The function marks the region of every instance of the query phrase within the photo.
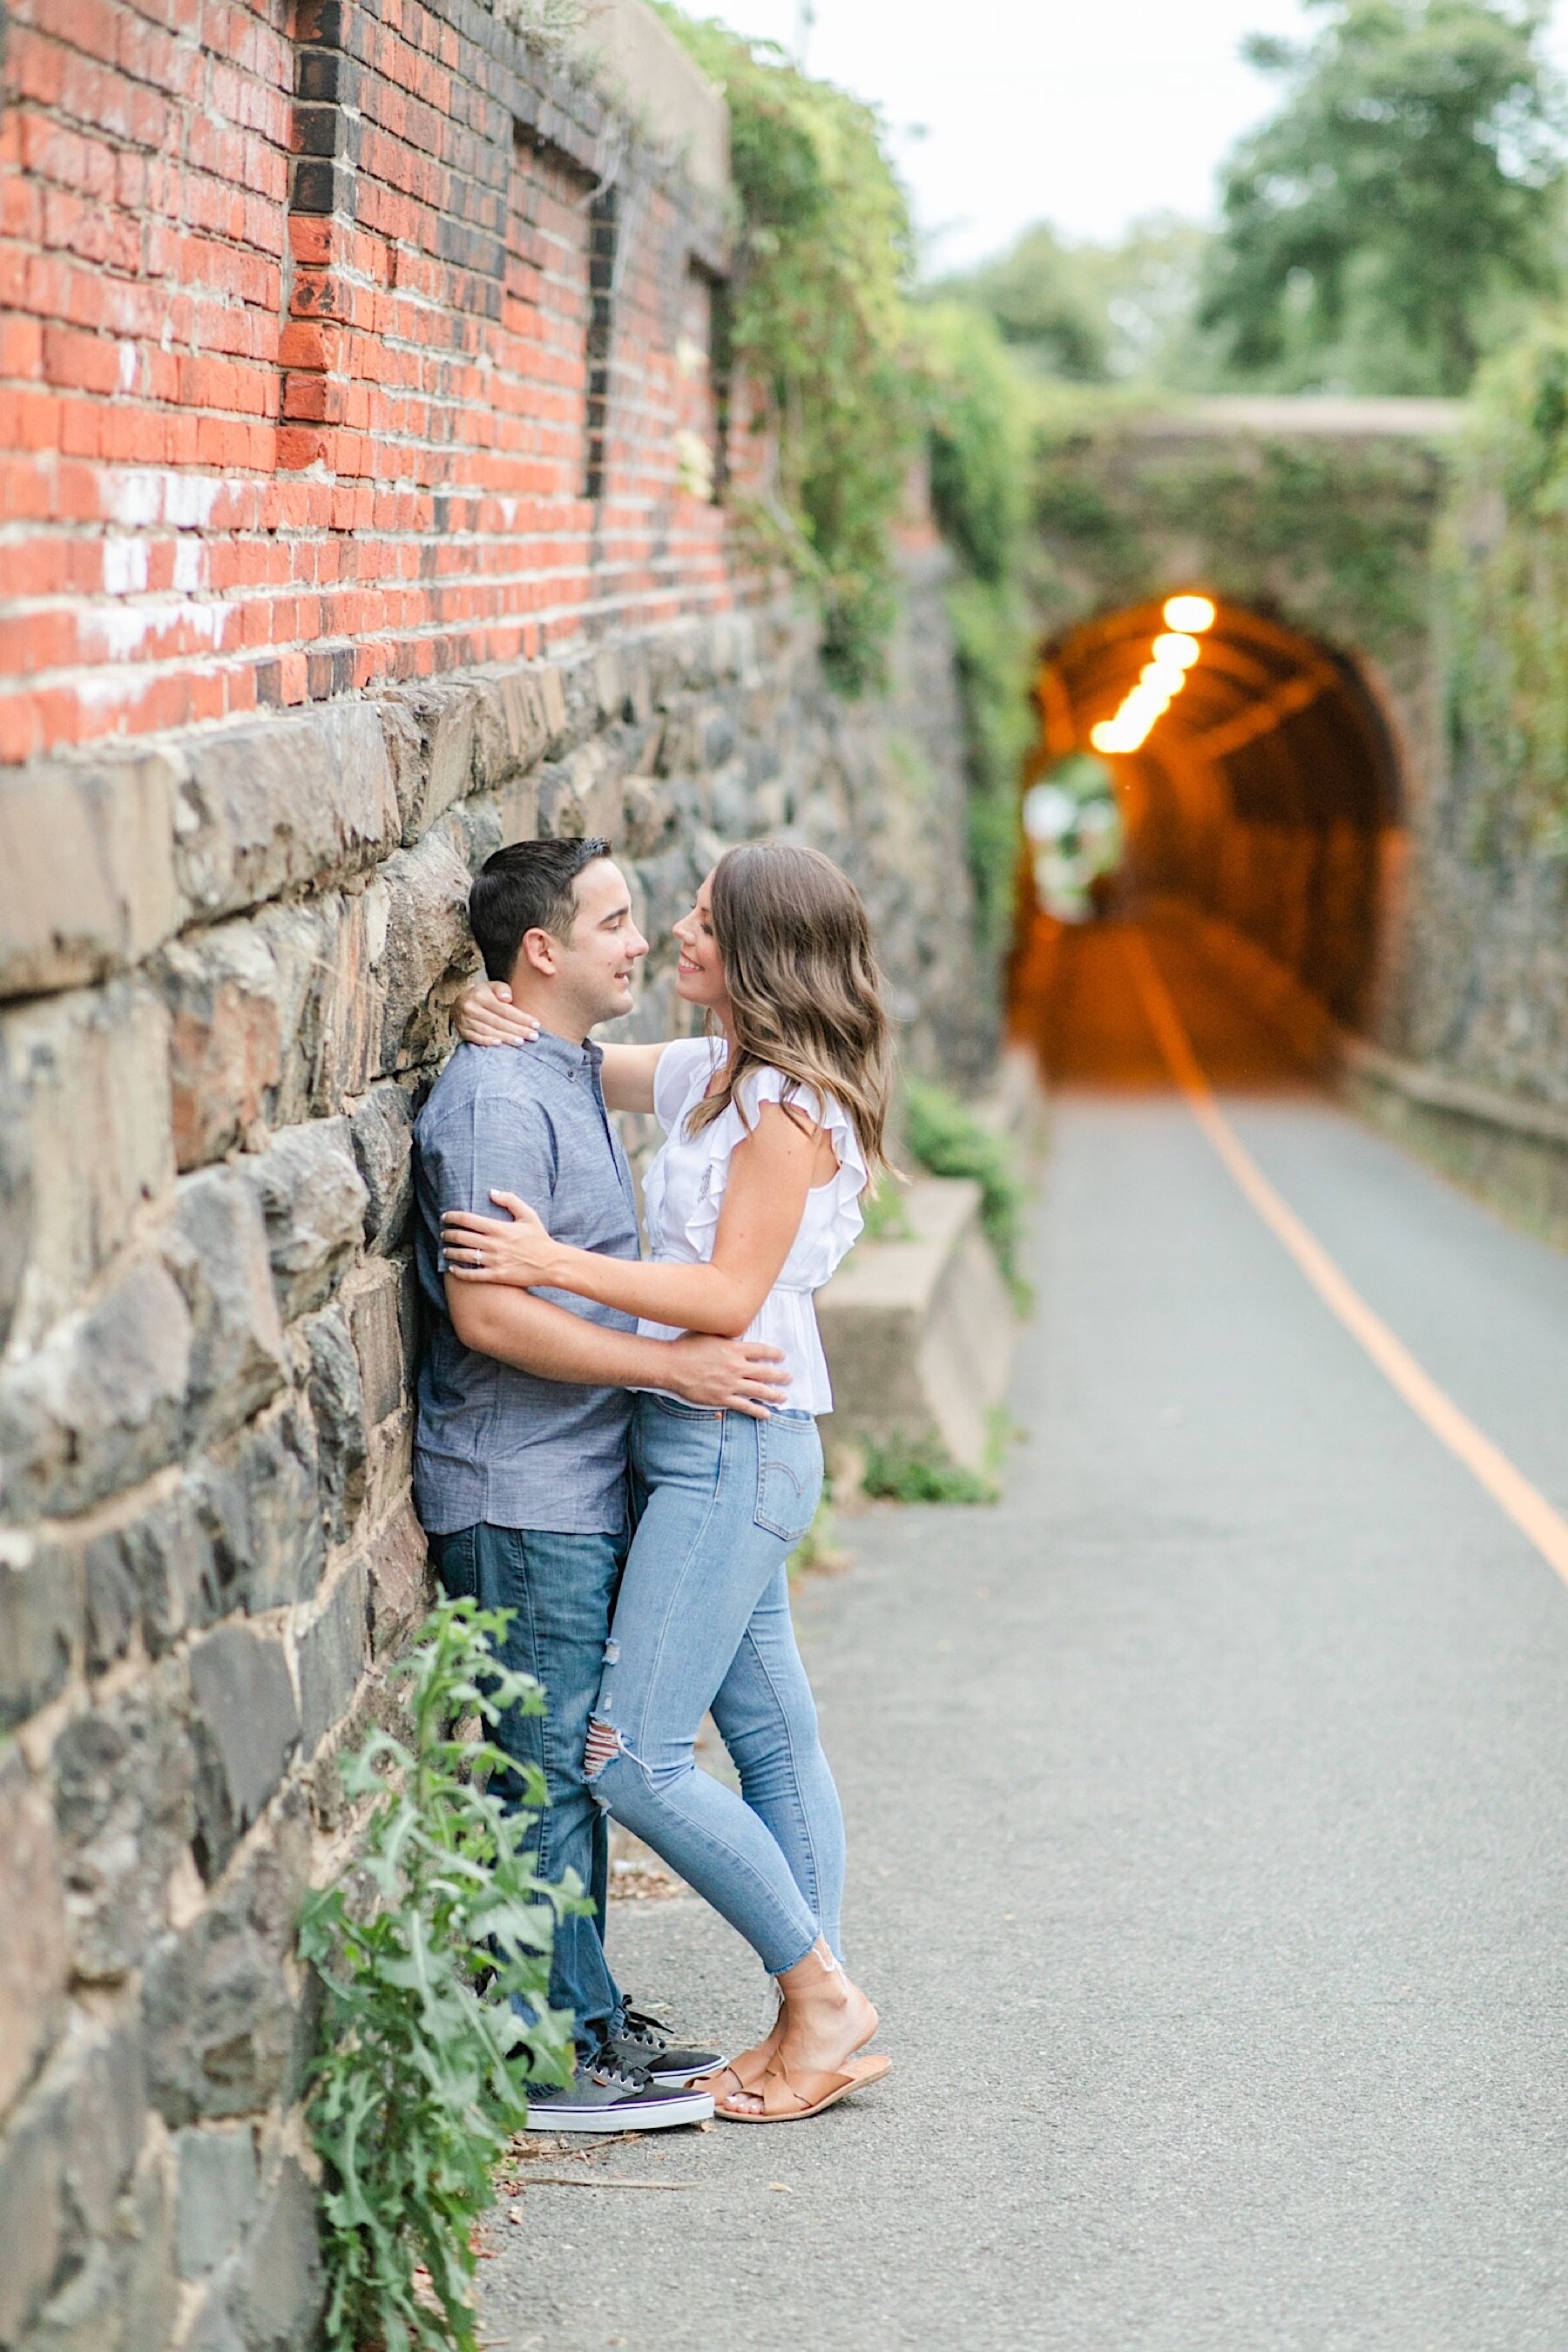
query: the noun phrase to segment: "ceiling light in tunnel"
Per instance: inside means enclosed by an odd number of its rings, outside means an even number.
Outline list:
[[[1173,631],[1201,633],[1213,625],[1216,616],[1215,604],[1204,595],[1185,593],[1173,596],[1163,604],[1163,616],[1168,627]]]
[[[1143,739],[1142,734],[1130,730],[1125,720],[1120,717],[1097,723],[1090,730],[1090,742],[1095,750],[1105,754],[1120,754],[1137,749]]]
[[[1113,718],[1100,722],[1089,730],[1092,748],[1105,754],[1131,753],[1142,746],[1156,720],[1169,706],[1171,697],[1152,685],[1141,683],[1129,691]]]
[[[1130,697],[1113,719],[1100,722],[1090,730],[1090,741],[1096,750],[1108,754],[1125,754],[1140,750],[1160,712],[1156,709],[1133,705]]]
[[[1202,651],[1199,641],[1188,633],[1162,634],[1153,640],[1152,650],[1154,659],[1158,662],[1173,664],[1185,671],[1197,662]]]
[[[1157,719],[1165,712],[1175,695],[1184,688],[1187,670],[1201,657],[1199,639],[1183,632],[1171,632],[1156,637],[1151,649],[1153,657],[1143,667],[1137,683],[1129,690],[1113,717],[1097,723],[1090,730],[1089,740],[1094,750],[1106,754],[1124,754],[1140,749]],[[1170,604],[1204,603],[1212,620],[1213,609],[1205,599],[1172,599]]]

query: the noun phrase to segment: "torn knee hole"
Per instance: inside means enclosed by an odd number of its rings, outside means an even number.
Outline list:
[[[603,1718],[591,1717],[584,1750],[584,1762],[585,1777],[593,1780],[621,1749],[622,1744],[619,1733],[613,1725]]]

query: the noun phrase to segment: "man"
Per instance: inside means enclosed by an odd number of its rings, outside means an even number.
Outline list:
[[[671,1342],[638,1338],[634,1318],[573,1297],[448,1282],[439,1250],[441,1213],[455,1207],[493,1214],[492,1191],[521,1194],[563,1241],[630,1258],[640,1251],[632,1176],[604,1102],[591,1027],[631,1009],[633,976],[648,946],[634,925],[630,893],[603,839],[523,842],[491,856],[474,883],[468,913],[486,969],[542,1026],[538,1041],[522,1051],[458,1046],[416,1123],[416,1257],[430,1331],[418,1386],[415,1495],[444,1590],[513,1611],[505,1663],[535,1675],[548,1695],[548,1715],[509,1719],[500,1736],[510,1755],[542,1768],[551,1802],[541,1822],[540,1874],[551,1881],[575,1868],[595,1906],[558,1924],[549,1999],[576,2018],[578,2068],[565,2091],[541,2088],[530,2106],[540,2127],[579,2130],[647,2129],[705,2119],[712,2100],[684,2086],[718,2063],[718,2053],[668,2048],[651,2021],[626,2009],[604,1955],[608,1831],[584,1776],[583,1751],[628,1536],[628,1388],[659,1386],[702,1406],[746,1409],[785,1401],[774,1349],[694,1334]]]

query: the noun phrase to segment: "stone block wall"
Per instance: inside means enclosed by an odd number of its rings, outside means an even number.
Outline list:
[[[1409,934],[1396,1008],[1384,1040],[1398,1051],[1456,1079],[1520,1099],[1568,1109],[1568,858],[1511,839],[1496,820],[1497,784],[1467,746],[1445,758],[1415,840],[1405,890]]]
[[[723,840],[788,829],[851,866],[877,910],[912,1055],[977,1040],[957,793],[912,731],[952,690],[930,557],[911,585],[899,687],[889,701],[847,709],[819,687],[812,630],[786,608],[685,623],[537,663],[52,762],[0,780],[5,853],[32,856],[6,931],[0,1037],[0,2347],[156,2352],[174,2341],[268,2351],[307,2342],[316,2294],[311,2171],[297,2110],[309,2021],[291,1939],[303,1890],[338,1867],[349,1835],[333,1758],[379,1703],[380,1672],[426,1605],[426,1549],[408,1498],[415,1311],[408,1239],[410,1122],[448,1043],[447,1006],[474,962],[463,912],[472,867],[500,843],[544,830],[611,834],[658,941],[635,1030],[660,1035],[678,1023],[668,927]]]
[[[914,529],[889,694],[847,707],[822,688],[810,615],[749,570],[733,544],[732,483],[768,454],[722,364],[721,106],[690,76],[674,135],[541,58],[473,0],[12,0],[0,144],[0,432],[6,562],[0,677],[0,2352],[280,2352],[310,2343],[320,2306],[313,2165],[299,2108],[312,2021],[293,1947],[300,1900],[353,1852],[335,1758],[383,1704],[384,1670],[427,1605],[426,1550],[408,1499],[415,1307],[408,1237],[411,1120],[448,1046],[450,998],[474,964],[463,911],[473,867],[499,845],[539,831],[612,835],[656,943],[635,1030],[666,1034],[678,1021],[667,929],[724,841],[784,831],[840,858],[866,889],[912,1060],[972,1067],[986,1055],[988,985],[971,957],[959,713],[939,546]]]

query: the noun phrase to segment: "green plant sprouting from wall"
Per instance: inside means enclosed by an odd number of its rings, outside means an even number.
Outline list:
[[[904,1133],[910,1154],[932,1175],[974,1179],[981,1187],[980,1222],[1020,1310],[1027,1307],[1029,1294],[1020,1265],[1023,1210],[1026,1193],[1007,1139],[988,1129],[963,1100],[943,1086],[910,1078],[904,1087]]]
[[[1448,749],[1469,837],[1458,845],[1468,854],[1493,859],[1510,855],[1568,856],[1568,324],[1555,314],[1541,320],[1533,333],[1482,369],[1457,458],[1454,484],[1438,537]]]
[[[1000,1497],[1003,1465],[1009,1444],[1018,1433],[1005,1404],[989,1412],[984,1459],[979,1470],[956,1464],[931,1433],[912,1440],[900,1432],[866,1444],[861,1491],[869,1497],[910,1504],[980,1505],[994,1503]]]
[[[462,1600],[439,1604],[394,1679],[406,1697],[406,1737],[380,1729],[342,1768],[345,1791],[370,1807],[351,1876],[310,1896],[300,1921],[300,1950],[320,1977],[324,1998],[306,2113],[324,2171],[322,2243],[329,2287],[325,2330],[329,2351],[479,2352],[468,2288],[476,2267],[471,2228],[493,2200],[492,2171],[509,2139],[526,2122],[528,2079],[564,2080],[572,2065],[571,2021],[547,2008],[549,1958],[556,1915],[585,1905],[578,1890],[543,1885],[522,1849],[532,1816],[504,1802],[501,1789],[535,1810],[545,1800],[541,1775],[522,1778],[491,1736],[509,1710],[542,1711],[538,1684],[499,1664],[494,1651],[509,1617]],[[461,1738],[458,1720],[479,1718],[480,1738]],[[527,2003],[535,2022],[525,2024],[512,1996]]]
[[[740,36],[715,20],[695,21],[666,5],[663,17],[729,101],[731,169],[741,214],[730,304],[731,364],[767,395],[764,423],[777,438],[777,478],[763,497],[736,498],[774,560],[782,556],[812,585],[822,608],[824,660],[832,681],[849,693],[877,682],[896,608],[891,533],[914,444],[918,415],[908,357],[904,292],[911,265],[911,237],[907,204],[884,152],[877,112],[834,86],[802,75],[777,45]]]

